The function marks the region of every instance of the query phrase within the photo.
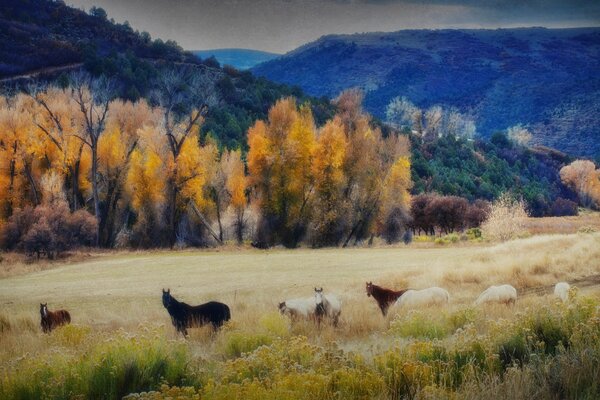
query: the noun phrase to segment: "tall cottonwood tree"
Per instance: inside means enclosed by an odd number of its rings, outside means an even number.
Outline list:
[[[249,147],[248,162],[251,183],[257,194],[262,219],[259,233],[261,245],[270,245],[277,241],[289,247],[297,246],[306,229],[310,207],[308,206],[313,188],[311,173],[312,158],[316,141],[315,127],[311,111],[308,106],[297,107],[296,102],[293,98],[286,98],[279,101],[270,109],[267,122],[258,121],[249,129],[248,138]]]
[[[84,143],[76,136],[80,133],[82,124],[81,117],[70,91],[54,87],[30,86],[28,92],[36,104],[32,117],[33,122],[37,128],[42,148],[39,155],[45,160],[48,168],[57,171],[64,177],[70,207],[73,212],[85,205],[82,192],[88,185],[87,169],[89,165],[89,155],[84,152]]]
[[[209,77],[195,69],[165,69],[159,75],[153,95],[154,99],[163,110],[163,119],[160,129],[166,140],[169,155],[169,159],[167,163],[169,172],[167,180],[167,207],[171,244],[175,243],[176,233],[183,211],[190,201],[194,200],[199,208],[204,204],[203,185],[207,178],[203,165],[207,161],[199,158],[202,152],[199,141],[200,128],[208,112],[210,106],[215,103],[216,97],[213,85]]]
[[[42,199],[39,191],[39,181],[41,173],[40,164],[36,155],[39,150],[39,142],[35,136],[35,126],[31,123],[32,101],[23,94],[10,99],[0,98],[0,219],[5,219],[10,216],[15,208],[22,207],[28,203],[38,205]]]
[[[97,229],[96,245],[99,245],[100,235],[100,226],[104,225],[105,216],[101,213],[98,179],[98,146],[102,133],[104,132],[111,101],[113,94],[112,83],[108,80],[104,78],[95,79],[85,72],[81,72],[73,75],[71,79],[72,83],[71,91],[71,95],[78,107],[83,124],[81,133],[74,135],[78,138],[88,147],[91,153],[91,177],[92,195],[94,207],[94,214],[98,222]]]
[[[158,127],[160,122],[160,112],[151,108],[144,99],[134,103],[120,100],[113,100],[110,105],[110,111],[107,118],[105,131],[100,138],[98,146],[98,175],[101,206],[101,213],[104,217],[100,222],[100,245],[109,247],[114,241],[116,232],[118,228],[119,214],[127,207],[119,206],[125,191],[124,185],[126,180],[126,175],[134,150],[138,147],[139,137],[139,131],[145,126]]]

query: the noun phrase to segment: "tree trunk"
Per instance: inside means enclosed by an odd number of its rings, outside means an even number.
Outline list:
[[[94,209],[97,222],[97,227],[95,244],[97,248],[99,244],[100,236],[100,231],[102,224],[101,220],[102,220],[98,190],[97,183],[97,171],[98,167],[97,146],[97,142],[92,142],[92,188],[94,205]]]
[[[34,199],[34,203],[36,207],[38,204],[39,206],[40,202],[38,191],[34,180],[31,171],[31,164],[26,162],[24,166],[24,171],[27,178],[30,184]]]

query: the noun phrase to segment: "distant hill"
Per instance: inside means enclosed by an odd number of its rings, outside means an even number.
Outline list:
[[[478,133],[484,137],[519,123],[527,126],[534,134],[534,142],[577,155],[600,156],[600,28],[555,29],[535,28],[488,30],[408,30],[391,33],[375,33],[324,36],[283,56],[254,67],[253,73],[279,82],[298,85],[311,95],[336,96],[341,90],[351,87],[360,87],[366,91],[366,108],[377,116],[384,118],[387,104],[396,96],[404,96],[422,108],[438,104],[457,108],[475,117]]]
[[[230,65],[240,70],[247,70],[259,64],[273,59],[281,55],[273,53],[249,49],[239,49],[233,48],[231,49],[197,50],[191,52],[194,54],[203,59],[213,57],[222,65]]]
[[[205,72],[213,79],[219,105],[210,110],[202,130],[203,134],[210,133],[225,146],[233,148],[246,146],[246,130],[258,119],[265,119],[269,109],[280,97],[295,96],[302,102],[308,101],[312,102],[317,121],[321,122],[332,113],[333,108],[328,101],[309,98],[297,87],[275,83],[263,78],[258,78],[247,71],[240,71],[230,67],[223,68],[212,59],[201,60],[195,55],[184,50],[174,41],[152,40],[149,34],[136,31],[127,24],[118,24],[111,20],[102,9],[92,9],[89,13],[66,5],[62,1],[42,0],[1,0],[0,5],[0,92],[4,89],[11,92],[30,79],[50,81],[58,79],[59,84],[64,84],[69,72],[83,68],[96,76],[103,75],[111,77],[117,84],[118,95],[124,99],[135,100],[141,97],[148,98],[159,73],[166,68],[193,67]]]

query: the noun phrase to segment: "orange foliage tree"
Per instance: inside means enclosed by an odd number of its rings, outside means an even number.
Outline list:
[[[559,170],[562,182],[571,187],[577,192],[581,205],[589,208],[593,207],[600,208],[600,169],[596,169],[595,165],[592,161],[586,160],[577,160]]]
[[[263,245],[270,245],[276,242],[280,242],[289,247],[295,247],[303,236],[307,225],[310,207],[308,205],[314,185],[311,174],[311,165],[316,142],[315,126],[310,108],[306,105],[298,108],[293,98],[286,98],[278,102],[270,109],[267,122],[257,121],[248,134],[249,149],[248,164],[251,185],[255,189],[262,218],[259,228],[258,241]]]

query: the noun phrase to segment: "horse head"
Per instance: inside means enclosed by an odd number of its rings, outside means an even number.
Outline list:
[[[46,317],[48,312],[47,305],[47,303],[40,303],[40,313],[42,317]]]
[[[170,289],[167,289],[166,292],[163,288],[162,293],[162,301],[165,308],[169,307],[169,306],[171,303],[172,297],[170,294]]]
[[[284,314],[287,308],[286,305],[285,301],[278,304],[280,305],[278,306],[281,314]]]
[[[367,296],[370,298],[373,293],[373,286],[372,282],[366,282],[366,288]]]
[[[317,315],[321,316],[325,314],[325,307],[323,301],[323,291],[322,287],[320,288],[315,288],[317,287],[314,288],[315,292],[315,300],[316,306],[315,310]]]

